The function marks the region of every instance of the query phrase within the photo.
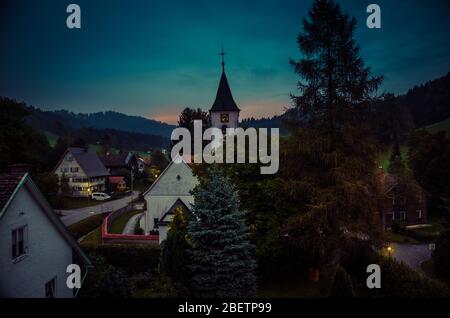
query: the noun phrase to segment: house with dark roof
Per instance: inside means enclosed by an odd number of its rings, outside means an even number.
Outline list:
[[[210,110],[211,126],[221,129],[225,133],[227,128],[235,128],[239,127],[239,116],[240,110],[234,100],[228,82],[225,72],[225,63],[222,59],[222,73],[217,92],[215,100]],[[222,48],[222,57],[225,55]]]
[[[57,216],[28,173],[9,172],[0,175],[0,293],[0,297],[7,298],[71,298],[76,296],[78,290],[68,287],[67,280],[72,272],[67,273],[68,265],[77,264],[81,270],[79,278],[81,283],[83,282],[88,270],[92,266],[91,262]]]
[[[378,176],[380,184],[382,188],[383,201],[382,204],[382,222],[385,229],[387,229],[391,227],[394,222],[404,226],[413,226],[427,224],[427,211],[426,196],[424,190],[413,180],[408,180],[409,184],[403,184],[398,177],[392,174],[381,171]]]
[[[61,184],[66,180],[70,189],[67,195],[75,196],[88,197],[93,192],[101,192],[106,191],[106,179],[110,174],[96,153],[90,152],[83,148],[69,147],[63,155],[54,169],[53,172],[58,175]]]
[[[123,152],[125,153],[114,154],[108,153],[105,155],[99,157],[104,166],[107,168],[110,175],[122,175],[126,170],[131,171],[137,171],[138,167],[137,160],[135,156],[132,152]]]

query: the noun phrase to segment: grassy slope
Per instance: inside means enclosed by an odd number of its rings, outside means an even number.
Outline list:
[[[424,127],[423,129],[427,130],[428,132],[433,134],[438,132],[441,131],[445,131],[450,138],[450,118],[443,121]],[[389,167],[389,161],[392,151],[392,146],[391,146],[386,149],[386,151],[382,153],[378,161],[379,161],[378,164],[382,166],[385,171],[387,171]],[[403,159],[406,160],[407,158],[408,148],[406,145],[402,145],[400,151],[401,149],[401,154]]]
[[[434,134],[440,131],[445,131],[447,134],[447,136],[450,136],[450,118],[443,121],[427,126],[425,128],[427,131]]]
[[[141,210],[133,210],[122,215],[115,220],[114,221],[111,225],[110,231],[109,232],[113,234],[121,234],[125,226],[130,218],[135,215],[144,212]]]

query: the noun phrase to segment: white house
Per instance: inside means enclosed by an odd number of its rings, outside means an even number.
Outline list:
[[[59,176],[60,180],[66,177],[71,190],[70,195],[88,197],[93,192],[101,192],[106,191],[106,178],[109,174],[108,170],[101,161],[97,154],[90,152],[82,148],[69,147],[65,152],[56,166],[53,172]]]
[[[0,293],[0,297],[9,298],[42,298],[46,297],[73,298],[76,290],[67,288],[66,282],[68,275],[66,271],[68,264],[78,264],[82,268],[81,279],[86,274],[91,262],[68,232],[28,174],[24,173],[13,172],[0,175]]]
[[[167,167],[143,195],[146,202],[146,207],[145,216],[141,221],[141,226],[144,230],[145,234],[150,234],[151,231],[159,231],[159,241],[162,242],[167,236],[168,226],[172,220],[174,211],[176,207],[181,206],[185,211],[189,211],[194,200],[191,192],[198,183],[198,179],[194,175],[190,167],[183,161],[180,163],[171,162]]]

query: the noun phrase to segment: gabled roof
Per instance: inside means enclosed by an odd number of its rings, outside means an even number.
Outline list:
[[[152,184],[143,194],[144,197],[152,191],[157,192],[155,195],[187,195],[186,190],[188,188],[193,189],[198,182],[197,178],[193,175],[192,170],[182,157],[181,162],[177,163],[172,159],[169,164],[166,168]],[[189,171],[188,177],[183,176],[177,177],[180,175],[172,175],[173,179],[169,179],[171,174],[167,172],[175,168],[171,173],[177,172],[181,173]],[[164,176],[169,175],[168,178]],[[164,184],[163,186],[160,184]]]
[[[133,156],[133,154],[129,152],[128,153],[114,154],[110,154],[102,156],[99,156],[99,157],[103,164],[107,167],[124,167],[128,165]]]
[[[378,174],[379,181],[381,185],[384,192],[384,193],[388,193],[393,190],[398,183],[398,182],[397,178],[393,175],[392,174],[381,171],[379,175]]]
[[[106,176],[110,174],[99,158],[97,154],[85,150],[82,148],[69,147],[65,152],[56,166],[54,170],[55,172],[69,151],[73,157],[80,166],[81,168],[88,177],[95,177]]]
[[[191,210],[182,200],[178,198],[163,215],[158,223],[158,225],[166,225],[171,222],[166,220],[165,220],[167,216],[172,215],[174,215],[175,208],[179,207],[180,206],[185,208],[183,209],[187,212],[190,212]]]
[[[37,186],[30,177],[28,173],[25,173],[20,175],[7,173],[5,174],[0,174],[0,187],[2,187],[1,196],[2,201],[0,203],[0,222],[2,217],[7,210],[14,198],[21,188],[26,188],[29,192],[37,204],[41,209],[66,242],[72,247],[74,251],[89,268],[93,265],[90,260],[68,231],[66,227],[55,213]],[[5,198],[8,192],[9,196],[5,203]],[[4,191],[2,185],[6,186]]]
[[[240,111],[234,100],[228,83],[227,78],[223,70],[221,77],[215,100],[210,110],[211,111]]]
[[[2,212],[4,207],[4,206],[8,204],[14,192],[18,185],[21,181],[24,175],[24,173],[18,174],[20,173],[2,173],[4,174],[0,174],[0,208]],[[1,213],[0,216],[1,218]]]

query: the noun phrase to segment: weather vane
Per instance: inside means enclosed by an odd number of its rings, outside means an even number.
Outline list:
[[[217,55],[220,55],[222,58],[222,64],[221,62],[222,66],[224,72],[224,70],[225,63],[224,56],[228,54],[229,53],[224,52],[223,41],[221,47],[222,47],[221,52]]]

